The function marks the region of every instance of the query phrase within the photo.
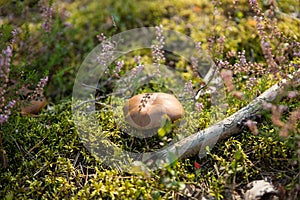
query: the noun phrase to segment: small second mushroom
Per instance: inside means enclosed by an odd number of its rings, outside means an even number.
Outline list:
[[[43,95],[39,94],[32,98],[20,101],[22,102],[21,107],[21,113],[23,116],[34,115],[38,114],[47,104],[47,99]],[[29,88],[23,87],[19,92],[20,95],[27,97],[31,94],[33,93],[33,91],[28,89]]]
[[[162,121],[166,115],[169,117],[172,122],[180,118],[184,115],[184,110],[182,106],[175,96],[170,94],[164,93],[146,93],[142,94],[136,95],[129,99],[125,104],[123,108],[123,112],[125,117],[125,120],[133,127],[140,130],[147,130],[160,127]]]

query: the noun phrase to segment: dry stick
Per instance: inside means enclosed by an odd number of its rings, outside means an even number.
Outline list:
[[[263,109],[263,103],[272,101],[279,96],[281,89],[280,85],[276,84],[267,90],[249,104],[229,117],[207,128],[185,138],[158,153],[158,158],[165,160],[168,154],[172,153],[176,155],[182,159],[196,155],[197,153],[201,154],[205,154],[206,146],[213,147],[219,139],[223,139],[233,135],[241,131],[239,124],[245,119],[256,114]]]

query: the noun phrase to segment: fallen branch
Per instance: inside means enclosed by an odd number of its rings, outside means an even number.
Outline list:
[[[223,139],[233,135],[241,131],[240,123],[244,120],[256,114],[263,109],[263,102],[270,102],[274,100],[278,95],[281,87],[277,84],[270,88],[246,106],[232,115],[217,123],[207,128],[187,137],[171,146],[168,151],[174,152],[175,151],[177,155],[182,155],[179,157],[184,158],[195,155],[195,154],[199,153],[199,156],[201,157],[205,156],[206,146],[213,147],[219,139]]]
[[[215,145],[218,140],[222,139],[227,138],[241,131],[241,127],[240,124],[246,119],[263,111],[263,104],[266,102],[271,102],[280,97],[284,89],[283,85],[287,82],[284,80],[278,84],[274,85],[259,96],[255,99],[249,104],[237,112],[221,121],[207,128],[185,138],[162,150],[158,152],[155,156],[151,156],[150,158],[142,158],[148,160],[157,160],[155,159],[167,160],[168,155],[172,154],[176,157],[182,159],[193,156],[197,154],[201,157],[204,157],[206,153],[206,148],[207,146],[211,148]],[[296,79],[295,83],[299,84],[299,70],[296,77],[296,73],[294,73],[294,81]]]
[[[89,144],[89,148],[92,153],[96,153],[101,157],[106,156],[105,159],[109,157],[108,161],[110,166],[115,166],[120,171],[122,171],[122,166],[128,167],[128,163],[134,163],[133,167],[143,165],[148,169],[149,167],[153,169],[163,168],[165,164],[173,162],[177,159],[183,159],[198,154],[200,158],[205,156],[207,147],[211,148],[221,139],[227,138],[239,132],[241,132],[242,128],[241,124],[251,117],[256,115],[260,112],[264,110],[264,103],[272,102],[276,99],[282,98],[284,92],[291,84],[293,87],[299,85],[300,81],[300,69],[292,75],[286,77],[292,81],[288,83],[284,80],[277,84],[276,84],[267,90],[251,102],[249,104],[232,115],[215,124],[203,130],[197,132],[170,145],[155,152],[137,153],[123,152],[107,139],[101,140],[104,138],[97,139],[96,145]],[[109,161],[112,156],[114,158],[112,162]]]

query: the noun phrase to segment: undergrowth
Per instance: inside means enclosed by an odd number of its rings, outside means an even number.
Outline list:
[[[32,85],[46,74],[49,78],[46,93],[49,103],[48,108],[36,116],[22,116],[17,108],[12,110],[6,123],[1,124],[0,130],[2,163],[7,158],[7,166],[0,169],[0,199],[179,199],[195,199],[205,196],[210,196],[216,199],[231,199],[244,194],[246,185],[253,180],[268,179],[280,191],[281,199],[298,199],[300,186],[299,84],[289,85],[281,98],[271,104],[265,105],[265,109],[253,120],[257,131],[250,131],[246,126],[236,135],[218,142],[212,149],[208,149],[205,157],[201,159],[197,156],[177,161],[162,169],[151,172],[137,167],[125,172],[119,172],[112,166],[107,166],[86,149],[74,125],[70,100],[77,69],[85,57],[99,42],[97,38],[101,33],[110,36],[132,28],[162,24],[166,28],[183,33],[200,42],[202,48],[206,49],[219,68],[224,82],[227,109],[224,115],[229,116],[245,106],[264,91],[283,79],[289,79],[291,74],[299,72],[300,61],[299,18],[298,1],[264,1],[257,4],[255,0],[215,1],[200,0],[192,1],[108,1],[57,1],[11,1],[0,5],[1,16],[0,20],[1,26],[0,49],[4,50],[10,43],[14,47],[8,77],[20,85]],[[98,109],[99,124],[104,127],[110,139],[121,147],[137,151],[157,149],[173,140],[176,128],[165,130],[163,134],[146,141],[142,139],[138,140],[124,134],[118,129],[112,113]],[[202,84],[201,79],[192,75],[192,64],[179,59],[171,54],[166,54],[166,63],[172,70],[176,69],[185,81],[191,80],[196,91]],[[204,105],[197,120],[192,121],[200,131],[212,123],[207,120],[212,114],[208,95],[198,102]],[[122,75],[137,65],[135,57],[142,54],[141,65],[152,59],[148,52],[133,52],[118,75]],[[161,91],[160,84],[152,83],[139,89],[138,92],[153,92]],[[163,87],[164,92],[171,92],[175,83],[170,77],[167,87]],[[112,91],[106,84],[98,87],[101,95]],[[125,101],[125,97],[113,100],[118,103]],[[8,102],[13,99],[11,95],[5,97]],[[116,72],[117,65],[113,65],[112,72]],[[110,105],[110,99],[106,99],[105,105]],[[15,43],[12,33],[16,29]],[[102,82],[108,81],[107,76]]]

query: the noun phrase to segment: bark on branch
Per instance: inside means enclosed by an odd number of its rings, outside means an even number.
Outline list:
[[[280,97],[282,90],[282,81],[281,83],[274,85],[259,96],[246,106],[237,112],[221,121],[207,128],[189,136],[177,142],[165,149],[156,154],[155,159],[159,159],[166,160],[168,155],[171,153],[177,157],[182,159],[193,156],[197,154],[201,157],[205,156],[206,152],[206,148],[208,145],[211,149],[215,145],[218,140],[226,138],[235,134],[241,131],[240,123],[247,118],[257,114],[263,110],[263,102],[271,102]],[[155,158],[150,158],[146,158],[146,160]],[[299,83],[299,80],[295,81]]]

